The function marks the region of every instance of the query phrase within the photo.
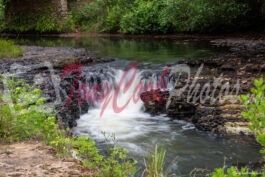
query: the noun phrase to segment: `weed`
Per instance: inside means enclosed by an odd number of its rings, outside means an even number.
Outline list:
[[[147,156],[147,162],[145,159],[145,169],[142,174],[142,176],[153,177],[167,177],[168,175],[168,169],[165,173],[164,170],[164,163],[166,151],[164,147],[161,147],[156,144],[155,148],[153,153],[150,152]]]

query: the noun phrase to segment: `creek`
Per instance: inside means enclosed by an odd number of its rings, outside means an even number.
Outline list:
[[[109,84],[113,84],[114,88],[110,92],[111,99],[106,106],[104,113],[99,115],[105,103],[98,102],[94,104],[90,103],[89,111],[81,116],[77,123],[77,127],[72,129],[73,133],[77,135],[83,134],[98,141],[104,141],[103,131],[108,134],[114,134],[118,144],[128,149],[132,158],[138,161],[138,171],[135,176],[140,176],[143,169],[144,159],[148,150],[153,148],[157,143],[166,147],[166,167],[169,167],[171,172],[179,176],[189,176],[189,172],[195,168],[202,168],[213,169],[217,167],[223,167],[224,163],[228,165],[241,163],[245,164],[250,161],[254,161],[260,158],[259,147],[251,138],[245,137],[229,137],[210,133],[197,130],[192,124],[175,118],[174,120],[164,115],[152,116],[144,111],[143,102],[140,100],[134,102],[131,98],[138,83],[141,82],[145,85],[151,82],[157,83],[157,80],[152,73],[163,71],[165,65],[169,64],[174,65],[181,59],[203,57],[227,51],[224,49],[219,49],[212,46],[207,41],[155,39],[157,40],[145,39],[97,38],[24,38],[22,39],[17,39],[17,43],[25,45],[58,46],[82,47],[89,51],[96,57],[107,57],[118,58],[114,62],[99,64],[95,66],[83,66],[83,74],[87,74],[90,77],[101,74],[102,70],[106,70],[101,78]],[[120,92],[115,92],[118,86],[126,69],[132,62],[136,62],[138,67],[135,76],[127,90],[125,88],[126,83],[129,83],[133,73],[129,71],[120,87]],[[120,112],[116,111],[113,107],[114,102],[119,106],[128,105]],[[167,89],[171,89],[173,84],[168,84]]]

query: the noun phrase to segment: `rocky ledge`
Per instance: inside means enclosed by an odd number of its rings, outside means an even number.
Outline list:
[[[76,126],[75,120],[80,118],[80,114],[88,111],[88,103],[78,103],[77,98],[73,97],[70,104],[67,105],[68,96],[74,83],[75,83],[76,76],[82,72],[77,70],[76,66],[92,66],[100,63],[104,63],[114,61],[114,58],[95,58],[92,53],[81,48],[61,47],[50,47],[28,46],[21,46],[24,51],[23,56],[11,59],[9,58],[4,58],[0,60],[0,73],[8,73],[15,74],[17,77],[25,79],[29,83],[38,83],[37,86],[42,89],[42,94],[46,99],[48,104],[53,107],[58,111],[57,117],[60,123],[64,127],[72,127]],[[62,80],[62,75],[63,71],[67,73],[65,77]],[[3,84],[0,83],[0,91],[4,89]],[[69,73],[64,69],[68,65]],[[75,63],[79,63],[81,65],[75,65]],[[79,79],[84,79],[83,76]]]
[[[195,60],[184,60],[179,62],[179,66],[183,69],[188,66],[191,70],[195,71],[189,75],[182,71],[176,72],[170,77],[175,77],[175,85],[173,91],[153,90],[141,94],[141,98],[145,103],[146,111],[155,114],[165,113],[173,119],[182,119],[193,123],[199,130],[210,131],[216,133],[235,135],[252,135],[251,131],[248,128],[249,122],[242,118],[241,113],[244,108],[237,99],[239,95],[250,93],[250,88],[253,87],[253,80],[262,77],[264,78],[265,70],[265,54],[260,54],[245,58],[235,54],[229,54],[220,56]]]
[[[52,64],[53,68],[58,69],[62,69],[67,65],[73,63],[78,62],[84,65],[90,65],[108,62],[116,60],[112,58],[96,58],[92,57],[93,53],[85,50],[86,49],[81,48],[61,47],[50,47],[28,46],[21,46],[21,47],[24,51],[23,55],[19,57],[13,59],[5,58],[0,60],[1,73],[8,72],[10,68],[10,64],[11,65],[15,63],[23,65],[30,65],[39,64],[43,62],[48,61]]]

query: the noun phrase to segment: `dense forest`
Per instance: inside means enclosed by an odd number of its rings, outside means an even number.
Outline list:
[[[57,19],[51,17],[51,13],[43,12],[39,14],[14,14],[16,21],[11,24],[6,22],[5,15],[5,7],[13,0],[5,1],[1,0],[1,12],[0,17],[1,23],[0,27],[1,31],[18,32],[72,32],[76,30],[83,32],[102,32],[119,33],[140,34],[147,33],[151,34],[168,33],[222,33],[244,31],[264,31],[265,25],[265,0],[174,0],[95,0],[91,1],[85,0],[68,0],[68,11],[67,18],[63,23],[59,23]]]

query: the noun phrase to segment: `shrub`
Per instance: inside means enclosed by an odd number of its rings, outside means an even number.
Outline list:
[[[166,32],[167,30],[167,25],[163,20],[164,16],[162,16],[161,11],[166,7],[166,3],[165,2],[160,0],[148,1],[142,1],[138,0],[140,1],[135,1],[134,5],[133,5],[131,10],[127,10],[121,20],[120,24],[121,32],[126,33],[151,33]]]
[[[104,156],[99,154],[94,141],[84,136],[80,136],[78,137],[59,137],[50,143],[55,147],[57,152],[57,155],[65,157],[66,156],[70,156],[74,153],[76,154],[77,158],[81,160],[84,166],[89,167],[96,167],[100,168],[101,172],[101,176],[107,177],[112,176],[123,177],[128,176],[134,174],[136,170],[135,165],[135,161],[128,159],[128,151],[120,146],[113,147],[108,149],[108,155]]]
[[[71,9],[71,14],[73,15],[73,19],[75,23],[81,30],[82,31],[98,31],[98,32],[102,31],[103,25],[105,21],[103,20],[106,18],[105,1],[101,0],[97,0],[87,3],[84,4],[84,2],[80,1],[72,6]]]
[[[7,100],[7,97],[11,97],[8,103],[1,103],[3,104],[0,109],[1,124],[0,137],[8,141],[16,141],[32,139],[38,139],[43,140],[47,142],[57,136],[57,132],[55,130],[56,127],[54,115],[51,114],[49,109],[46,110],[41,107],[45,102],[45,98],[41,97],[41,90],[27,84],[24,80],[13,78],[9,78],[1,74],[1,80],[7,87],[9,91],[9,95],[2,95],[1,100]]]
[[[265,96],[264,98],[265,85],[263,81],[263,77],[258,80],[254,80],[254,88],[251,88],[251,93],[253,94],[252,96],[248,95],[243,95],[240,97],[240,101],[244,104],[245,108],[245,112],[242,112],[242,116],[246,119],[250,121],[251,125],[249,127],[254,133],[256,136],[257,141],[261,144],[263,148],[261,151],[261,153],[265,159]]]

